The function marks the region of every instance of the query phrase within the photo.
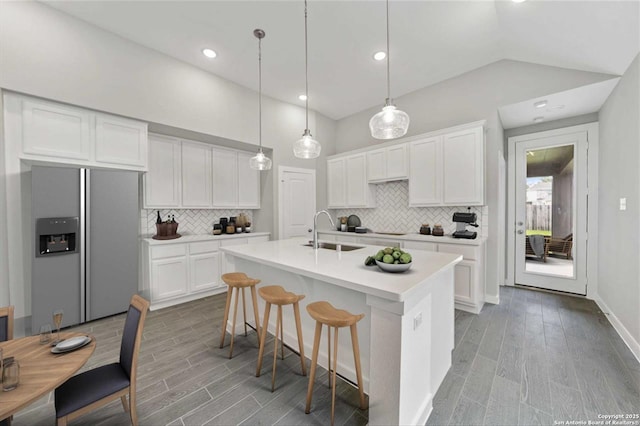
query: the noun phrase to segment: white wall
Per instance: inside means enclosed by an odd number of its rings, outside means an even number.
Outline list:
[[[504,190],[504,182],[498,182],[499,156],[503,148],[504,140],[502,125],[498,116],[498,107],[609,79],[610,75],[585,72],[507,60],[503,60],[397,98],[396,105],[409,114],[411,121],[408,136],[479,120],[487,120],[486,147],[486,190],[489,213],[487,252],[487,282],[486,291],[488,299],[496,300],[499,290],[498,285],[503,283],[503,277],[498,271],[505,264],[498,258],[502,256],[498,232],[506,226],[500,222],[499,191]],[[337,153],[374,145],[380,142],[371,138],[368,128],[368,120],[380,108],[372,108],[338,121],[336,147]],[[384,88],[381,84],[380,91],[381,105],[384,97]]]
[[[258,141],[258,105],[256,92],[154,51],[131,42],[37,2],[2,2],[0,17],[0,88],[32,95],[171,127],[256,145]],[[323,145],[323,157],[315,161],[294,159],[291,144],[300,137],[304,129],[304,108],[265,97],[263,101],[263,144],[273,149],[274,171],[262,172],[262,210],[255,215],[255,229],[277,234],[275,170],[280,165],[318,169],[319,176],[324,176],[325,156],[334,153],[335,122],[311,110],[309,119],[312,132]],[[7,274],[12,292],[10,302],[15,304],[17,318],[29,314],[28,279],[28,265],[22,238],[10,241],[6,232],[0,232],[0,256],[8,240],[11,244],[7,264],[0,262],[0,304],[8,303]],[[20,177],[7,175],[20,173],[20,166],[3,171],[0,167],[1,181],[8,192],[0,204],[0,217],[7,217],[7,228],[22,229],[21,210],[25,202]],[[323,184],[317,205],[327,205]]]
[[[599,245],[598,266],[599,272],[598,295],[608,309],[613,323],[623,337],[635,352],[640,359],[640,163],[640,58],[636,57],[600,111],[599,196]],[[619,200],[622,196],[627,198],[627,211],[619,211]]]

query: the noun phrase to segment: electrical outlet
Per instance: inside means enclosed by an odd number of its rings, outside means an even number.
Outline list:
[[[619,205],[619,210],[621,211],[625,211],[626,209],[626,203],[627,205],[626,198],[624,197],[622,198],[620,198]]]
[[[414,330],[418,329],[421,326],[422,322],[422,312],[419,312],[414,318]]]

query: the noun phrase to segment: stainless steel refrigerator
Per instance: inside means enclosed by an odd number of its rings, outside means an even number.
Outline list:
[[[33,166],[32,171],[32,185],[31,203],[35,246],[32,265],[32,287],[31,291],[32,331],[37,332],[42,324],[51,323],[53,310],[64,309],[63,327],[77,324],[126,311],[132,295],[138,292],[138,231],[139,217],[138,176],[136,172]]]

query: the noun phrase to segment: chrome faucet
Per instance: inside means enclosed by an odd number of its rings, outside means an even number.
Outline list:
[[[312,246],[314,249],[318,249],[319,247],[317,231],[317,219],[319,215],[323,213],[326,214],[330,221],[332,228],[335,229],[335,225],[328,211],[324,210],[323,210],[316,212],[314,216],[313,227],[313,237]]]

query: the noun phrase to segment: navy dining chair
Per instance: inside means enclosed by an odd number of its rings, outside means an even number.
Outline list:
[[[136,377],[137,361],[144,323],[150,302],[135,294],[131,300],[125,321],[121,345],[119,362],[106,365],[87,371],[72,377],[55,390],[55,404],[57,425],[61,426],[74,419],[119,398],[120,398],[125,412],[129,412],[131,423],[137,426],[136,399]],[[127,403],[127,393],[129,398]]]
[[[13,339],[13,330],[14,310],[14,306],[10,306],[6,307],[0,307],[0,342],[11,340]]]

